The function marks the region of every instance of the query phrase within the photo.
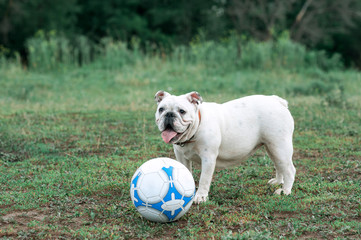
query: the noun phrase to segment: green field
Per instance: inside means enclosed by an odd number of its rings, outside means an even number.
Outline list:
[[[95,63],[80,67],[66,67],[50,71],[26,70],[11,64],[0,68],[0,239],[242,239],[307,239],[360,239],[361,233],[361,73],[350,70],[322,70],[310,67],[300,68],[271,67],[267,68],[238,67],[226,68],[222,65],[208,65],[200,61],[172,61],[159,57],[146,57],[118,67],[110,68]],[[152,223],[140,217],[130,200],[129,188],[132,175],[141,164],[151,158],[164,156],[174,158],[172,147],[163,142],[154,122],[155,103],[154,95],[160,88],[177,95],[195,90],[199,92],[205,101],[223,102],[250,94],[275,94],[287,99],[295,121],[294,146],[294,162],[297,172],[292,196],[276,196],[272,194],[277,187],[267,185],[267,181],[274,176],[273,163],[263,150],[259,151],[240,167],[215,172],[208,202],[192,206],[189,212],[179,221],[168,224]],[[193,174],[197,184],[200,172],[196,170]]]

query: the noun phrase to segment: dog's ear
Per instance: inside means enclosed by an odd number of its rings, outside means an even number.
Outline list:
[[[164,98],[165,98],[171,95],[169,93],[162,90],[158,91],[155,95],[155,100],[158,105]]]
[[[188,100],[193,104],[197,104],[198,105],[202,103],[203,101],[202,97],[201,96],[198,92],[194,91],[192,92],[191,92],[186,95]]]

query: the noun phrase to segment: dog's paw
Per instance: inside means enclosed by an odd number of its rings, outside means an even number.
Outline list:
[[[272,178],[272,179],[268,181],[268,184],[275,185],[283,184],[283,180],[280,180],[276,178]]]
[[[287,190],[280,188],[281,189],[277,189],[274,193],[276,195],[283,195],[281,194],[286,195],[290,195],[291,194],[291,190]]]
[[[208,195],[206,194],[200,194],[197,192],[194,198],[194,202],[195,204],[199,204],[203,202],[206,202],[207,200]]]

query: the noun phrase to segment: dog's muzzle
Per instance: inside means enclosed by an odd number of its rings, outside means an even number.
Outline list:
[[[176,138],[179,134],[175,129],[174,126],[174,122],[176,118],[176,115],[172,112],[168,112],[165,116],[163,128],[162,135],[163,140],[167,143],[169,143]]]
[[[175,115],[173,112],[168,112],[167,114],[166,112],[164,123],[164,129],[170,129],[168,128],[174,129],[174,121],[176,116]]]

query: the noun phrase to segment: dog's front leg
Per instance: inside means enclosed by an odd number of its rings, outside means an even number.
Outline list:
[[[202,158],[201,156],[202,164],[201,169],[202,169],[200,178],[199,187],[197,193],[196,192],[194,203],[198,204],[207,200],[208,194],[216,164],[216,156],[203,156]]]
[[[184,153],[176,149],[174,149],[174,152],[176,156],[176,160],[178,161],[187,167],[190,172],[192,173],[192,162],[185,157]]]

